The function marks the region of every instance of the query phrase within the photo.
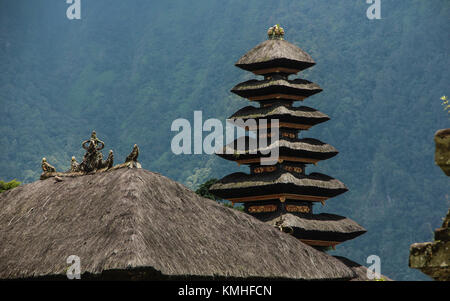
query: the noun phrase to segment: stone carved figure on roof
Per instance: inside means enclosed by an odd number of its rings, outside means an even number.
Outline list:
[[[55,168],[47,162],[46,158],[43,158],[41,164],[43,172],[40,177],[42,180],[51,177],[70,177],[79,176],[95,172],[103,172],[120,168],[142,168],[141,164],[137,162],[139,151],[137,144],[134,145],[133,149],[126,159],[124,163],[114,166],[114,155],[113,150],[109,150],[108,157],[104,161],[101,150],[105,147],[105,143],[97,137],[96,132],[92,131],[90,138],[82,142],[82,148],[86,151],[80,164],[78,163],[74,155],[71,157],[70,169],[65,172],[56,172]]]
[[[91,135],[90,139],[83,141],[82,146],[86,151],[86,152],[80,165],[80,170],[85,172],[89,172],[94,171],[101,168],[103,155],[100,151],[104,148],[105,145],[104,142],[97,138],[95,130]]]
[[[42,158],[42,162],[41,166],[43,171],[46,172],[56,172],[56,171],[55,167],[48,163],[46,158],[44,158],[46,157]]]
[[[80,171],[80,164],[75,160],[77,159],[73,156],[72,155],[71,161],[71,165],[70,172],[76,172]]]
[[[269,28],[267,32],[269,40],[270,39],[283,40],[284,38],[284,29],[279,25],[277,24]]]
[[[139,149],[137,145],[138,144],[134,144],[133,150],[132,151],[127,157],[125,161],[125,163],[130,162],[132,161],[137,162],[137,160],[139,153]]]
[[[106,161],[105,160],[102,164],[102,167],[107,168],[108,168],[108,169],[113,167],[114,159],[114,155],[112,150],[110,150],[107,158]]]

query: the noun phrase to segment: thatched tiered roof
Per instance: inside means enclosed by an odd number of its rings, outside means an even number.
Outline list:
[[[258,174],[234,173],[223,178],[215,184],[210,187],[211,193],[225,199],[237,202],[243,202],[253,200],[263,200],[283,198],[295,200],[320,201],[324,201],[329,198],[334,197],[347,191],[347,187],[340,181],[326,175],[319,173],[312,173],[308,175],[293,174],[277,168],[277,171]]]
[[[298,47],[284,40],[266,40],[249,51],[236,62],[236,66],[245,70],[253,72],[257,74],[267,74],[277,72],[292,74],[313,66],[315,63],[311,56]]]
[[[345,217],[337,215],[324,213],[318,214],[298,214],[288,213],[282,214],[281,218],[282,222],[280,222],[280,213],[274,213],[261,218],[260,219],[267,222],[268,224],[280,226],[288,228],[292,230],[292,235],[302,240],[311,242],[316,241],[318,246],[322,242],[328,242],[329,244],[334,246],[345,241],[353,239],[358,236],[364,234],[366,230],[354,221]]]
[[[246,136],[242,136],[223,148],[222,152],[217,154],[221,157],[228,160],[249,163],[251,162],[258,163],[260,158],[268,157],[277,148],[279,152],[279,158],[286,161],[292,161],[306,163],[315,163],[321,160],[329,159],[337,155],[338,151],[332,146],[316,139],[310,138],[296,139],[282,138],[264,147],[258,147],[256,139]]]
[[[328,116],[308,107],[293,108],[294,101],[300,101],[323,90],[318,85],[304,79],[289,80],[289,76],[316,64],[309,55],[298,47],[284,40],[284,29],[277,24],[268,30],[268,40],[255,47],[238,60],[236,66],[255,74],[264,76],[264,80],[249,80],[236,86],[230,91],[249,100],[259,102],[260,108],[245,107],[229,118],[230,122],[246,131],[256,131],[248,136],[239,138],[218,150],[216,154],[228,160],[249,165],[251,173],[234,173],[223,178],[210,187],[209,191],[215,196],[236,203],[244,203],[244,211],[262,220],[268,215],[281,216],[287,212],[293,213],[287,215],[283,225],[279,221],[269,220],[271,224],[281,229],[290,228],[293,235],[309,245],[327,247],[336,245],[341,242],[355,237],[365,232],[364,228],[352,221],[339,216],[327,215],[312,215],[313,202],[320,202],[324,205],[326,200],[341,194],[349,189],[341,182],[324,174],[316,173],[307,174],[305,170],[309,164],[332,158],[339,153],[335,148],[316,139],[306,138],[298,139],[299,132],[319,123],[329,120]]]
[[[237,85],[230,91],[242,97],[252,100],[270,100],[277,99],[300,100],[321,92],[322,90],[319,85],[306,80],[300,79],[290,80],[279,78],[280,79],[250,80]]]
[[[211,200],[200,197],[184,186],[158,174],[141,169],[122,169],[77,177],[65,178],[60,182],[52,178],[31,183],[0,194],[0,279],[43,277],[64,279],[68,265],[65,261],[69,255],[78,255],[81,260],[82,280],[90,277],[120,279],[173,279],[198,278],[203,279],[278,278],[301,279],[350,279],[355,274],[339,261],[302,243],[296,239],[244,213],[223,206]]]
[[[258,108],[251,106],[245,107],[235,113],[229,118],[232,122],[237,119],[241,119],[245,122],[249,119],[255,119],[259,124],[259,119],[278,119],[280,128],[309,129],[310,127],[329,120],[330,118],[325,114],[315,109],[306,106],[294,107],[287,107],[281,104]],[[268,126],[270,126],[270,122],[268,122]],[[252,127],[250,130],[254,130]]]

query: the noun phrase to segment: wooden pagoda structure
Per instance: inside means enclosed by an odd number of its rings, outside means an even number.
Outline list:
[[[222,158],[250,166],[250,174],[242,173],[233,173],[220,180],[209,188],[212,194],[235,203],[243,203],[246,212],[293,235],[305,243],[318,248],[334,247],[338,244],[363,234],[367,231],[355,222],[347,218],[331,214],[313,214],[313,205],[318,202],[324,205],[326,200],[349,190],[341,181],[320,173],[307,174],[305,170],[307,166],[336,156],[339,152],[333,147],[316,139],[298,137],[311,127],[329,120],[327,115],[309,107],[303,106],[294,106],[295,102],[303,100],[322,91],[319,85],[303,79],[288,79],[291,76],[316,64],[314,60],[300,48],[284,40],[284,29],[276,25],[268,29],[268,39],[251,50],[236,62],[236,66],[257,75],[264,76],[264,80],[250,80],[237,85],[230,91],[257,104],[260,107],[248,106],[238,111],[229,118],[232,122],[239,120],[246,122],[251,119],[256,120],[256,126],[245,126],[247,130],[255,132],[257,138],[267,138],[269,141],[263,145],[255,138],[241,137],[228,145],[218,154]],[[268,165],[261,163],[269,156],[268,151],[278,148],[279,156],[276,164]],[[278,118],[278,135],[272,135],[271,121]],[[267,119],[266,125],[258,121]]]

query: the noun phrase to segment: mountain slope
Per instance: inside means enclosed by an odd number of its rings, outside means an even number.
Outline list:
[[[266,29],[277,22],[286,29],[286,39],[308,52],[318,64],[299,76],[319,84],[325,91],[305,101],[305,105],[316,108],[330,116],[331,120],[312,129],[305,136],[319,139],[336,147],[341,152],[338,156],[308,171],[320,171],[342,180],[351,190],[335,201],[328,202],[325,210],[355,219],[368,230],[367,235],[339,247],[337,253],[363,263],[371,253],[381,256],[383,274],[398,280],[426,279],[421,273],[408,268],[408,252],[410,243],[429,240],[449,205],[448,180],[433,163],[433,134],[438,128],[448,127],[448,117],[443,110],[438,97],[448,93],[449,73],[443,68],[450,63],[448,38],[450,10],[448,1],[406,1],[382,0],[382,20],[369,21],[366,17],[367,3],[358,0],[348,1],[213,1],[208,0],[157,2],[138,0],[127,2],[116,0],[82,1],[82,19],[69,21],[65,14],[68,5],[63,1],[4,1],[0,2],[0,120],[1,138],[0,179],[30,182],[38,178],[40,171],[40,159],[44,156],[59,169],[68,169],[71,155],[82,156],[80,141],[88,137],[93,128],[119,158],[129,153],[128,146],[137,143],[141,149],[141,160],[145,168],[159,172],[193,187],[211,177],[219,178],[234,171],[245,170],[224,160],[205,155],[175,156],[170,149],[170,140],[176,134],[170,131],[171,122],[177,118],[192,119],[194,110],[203,110],[203,120],[213,117],[224,119],[248,103],[228,91],[239,82],[250,79],[251,75],[233,66],[239,57],[266,38]]]

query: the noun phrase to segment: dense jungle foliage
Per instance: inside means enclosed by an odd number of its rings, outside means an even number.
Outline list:
[[[67,170],[72,154],[80,161],[83,154],[81,143],[95,129],[99,138],[106,142],[106,149],[114,149],[116,161],[123,161],[135,142],[140,146],[140,161],[144,168],[161,173],[195,190],[208,179],[247,169],[211,155],[174,155],[171,151],[171,122],[178,117],[192,120],[194,110],[203,110],[203,119],[216,118],[224,119],[249,103],[229,92],[233,85],[255,77],[233,66],[238,58],[265,39],[267,28],[277,23],[284,27],[287,40],[307,51],[318,64],[298,75],[320,85],[325,91],[306,100],[304,104],[318,109],[330,116],[331,120],[308,131],[302,136],[316,138],[335,146],[341,154],[308,170],[321,172],[340,179],[350,188],[349,192],[314,208],[316,212],[327,212],[348,216],[367,228],[367,234],[341,245],[331,254],[342,255],[366,265],[368,255],[380,255],[382,273],[396,280],[427,280],[421,272],[408,268],[409,245],[413,243],[432,240],[433,231],[440,225],[450,203],[448,179],[434,163],[433,133],[440,128],[449,127],[449,116],[443,110],[441,96],[449,93],[450,2],[446,0],[381,0],[382,20],[368,20],[366,0],[263,1],[257,0],[129,1],[109,0],[81,1],[81,20],[69,20],[66,16],[67,3],[63,0],[0,0],[0,148],[0,179],[7,181],[14,179],[27,183],[39,179],[41,158],[45,156],[58,170]]]

